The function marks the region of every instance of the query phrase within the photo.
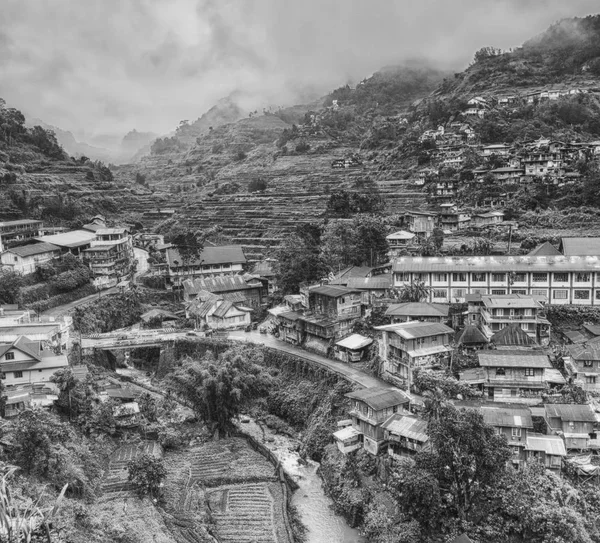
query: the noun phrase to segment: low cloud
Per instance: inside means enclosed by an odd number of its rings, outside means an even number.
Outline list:
[[[165,133],[173,129],[181,119],[195,119],[222,97],[238,90],[246,107],[290,104],[313,93],[321,93],[350,81],[358,81],[379,68],[411,58],[426,58],[438,66],[460,70],[468,64],[475,50],[487,45],[504,48],[515,47],[561,18],[587,15],[597,9],[597,2],[586,0],[464,0],[459,2],[444,0],[343,0],[240,0],[129,0],[26,2],[19,0],[4,0],[0,22],[0,95],[9,103],[36,117],[83,137],[106,133],[124,133],[133,128]]]

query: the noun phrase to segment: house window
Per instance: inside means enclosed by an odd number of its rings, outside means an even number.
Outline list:
[[[447,282],[447,274],[445,273],[434,273],[433,276],[433,280],[436,282]]]
[[[553,276],[555,282],[568,282],[569,280],[569,274],[567,273],[554,273]]]
[[[520,438],[521,436],[521,428],[514,428],[513,426],[511,433],[512,437],[515,438]]]
[[[581,300],[588,300],[590,297],[590,291],[588,290],[575,290],[574,293],[574,299]]]
[[[463,298],[465,295],[465,289],[453,289],[453,297],[458,298]]]
[[[548,279],[548,273],[534,272],[532,275],[532,281],[535,282],[546,282]]]
[[[486,280],[486,274],[484,273],[473,273],[472,276],[472,281],[475,282],[485,282]]]
[[[553,298],[555,299],[559,299],[563,300],[568,299],[568,290],[554,290],[553,293]]]
[[[430,339],[431,344],[436,344],[438,341],[438,336],[432,336]]]
[[[584,360],[584,366],[587,367],[593,367],[593,361],[591,360]]]
[[[5,380],[6,378],[6,374],[3,372],[0,373],[0,378],[1,380]]]
[[[534,296],[541,296],[546,297],[547,295],[547,290],[543,289],[532,289],[531,291],[531,295]]]
[[[7,352],[5,355],[5,360],[14,360],[15,357],[14,352]]]
[[[506,294],[506,290],[504,289],[492,289],[491,292],[492,295],[504,295]]]
[[[496,368],[496,375],[504,376],[505,374],[505,368]]]
[[[23,372],[21,371],[15,371],[13,374],[13,375],[15,379],[22,378],[23,376]]]
[[[436,298],[441,298],[446,299],[447,297],[447,292],[446,290],[442,290],[438,289],[433,291],[433,297]]]
[[[595,296],[596,300],[600,300],[600,289],[598,290],[596,290]]]
[[[504,273],[493,273],[492,276],[492,281],[495,282],[502,282],[506,280],[506,274]]]
[[[535,375],[535,370],[532,368],[525,368],[525,376],[531,377]]]
[[[526,282],[526,274],[524,273],[516,273],[514,276],[514,282]]]
[[[399,282],[410,282],[410,273],[396,273],[396,281]]]
[[[590,278],[590,274],[588,273],[576,273],[575,276],[575,282],[589,282]]]
[[[524,289],[511,289],[511,294],[527,295],[525,294],[528,292]]]
[[[467,279],[466,274],[467,273],[453,273],[452,276],[452,280],[455,282],[466,282]]]
[[[421,348],[424,347],[425,342],[425,338],[417,338],[416,342],[417,348]]]
[[[585,383],[588,384],[595,384],[596,382],[596,376],[586,376],[585,379]]]
[[[517,391],[518,393],[517,389],[511,389],[511,397],[516,397],[517,395]]]

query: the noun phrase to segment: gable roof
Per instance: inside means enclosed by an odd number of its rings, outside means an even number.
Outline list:
[[[512,323],[491,336],[490,342],[497,345],[510,346],[531,346],[536,345],[536,342],[522,329],[518,323]]]
[[[560,248],[564,256],[600,256],[600,237],[561,237]]]
[[[401,230],[386,236],[387,241],[388,240],[412,240],[416,235],[414,233],[402,230]]]
[[[566,348],[570,356],[575,360],[600,360],[600,344],[598,341],[588,340],[587,342],[570,345],[566,345]]]
[[[351,399],[362,401],[375,410],[379,410],[411,402],[410,398],[402,391],[398,389],[379,387],[371,387],[348,393],[345,396]]]
[[[224,301],[220,302],[216,310],[214,311],[213,316],[217,318],[224,318],[229,311],[230,309],[234,307],[233,303],[229,301]]]
[[[547,241],[542,244],[538,246],[528,253],[529,256],[543,256],[560,255],[561,253],[557,248],[553,246],[550,242]]]
[[[420,419],[412,415],[405,415],[398,413],[396,413],[391,416],[382,424],[382,428],[389,431],[392,434],[422,442],[428,441],[429,437],[427,433],[427,429],[428,425],[427,421]]]
[[[453,334],[454,330],[446,325],[441,323],[437,323],[413,321],[375,327],[378,330],[393,332],[405,339],[413,339],[443,334]]]
[[[187,307],[188,312],[192,315],[197,317],[202,318],[206,317],[210,311],[216,304],[220,298],[216,297],[215,298],[209,299],[203,301],[199,299],[193,300]]]
[[[309,289],[309,294],[317,294],[325,296],[337,298],[354,293],[359,293],[360,291],[356,289],[347,288],[342,286],[332,285],[325,285]]]
[[[484,306],[492,308],[539,308],[543,306],[538,302],[531,296],[519,294],[508,294],[506,295],[482,295],[482,299]]]
[[[363,336],[360,334],[353,334],[337,342],[336,341],[336,345],[352,350],[360,349],[369,345],[374,341],[371,338]]]
[[[549,455],[556,455],[566,457],[567,455],[564,441],[559,435],[547,435],[528,432],[526,442],[526,450],[538,451],[542,451]]]
[[[201,291],[206,291],[218,294],[226,292],[255,289],[262,287],[262,283],[251,276],[247,275],[228,276],[207,278],[198,278],[194,280],[187,279],[183,283],[185,292],[189,294],[195,294]]]
[[[550,368],[552,367],[547,355],[540,351],[498,351],[491,350],[483,352],[479,352],[478,357],[480,366],[485,367],[508,367],[531,368]]]
[[[178,320],[179,318],[178,316],[168,311],[163,310],[154,308],[142,314],[140,318],[144,321],[148,321],[154,318],[160,317],[164,320]]]
[[[583,324],[583,328],[588,331],[588,332],[594,336],[600,336],[600,325],[594,324]]]
[[[385,313],[386,316],[411,316],[440,317],[447,317],[449,312],[449,305],[444,304],[417,302],[404,302],[406,303],[390,304]]]
[[[534,428],[533,427],[531,412],[528,408],[513,408],[489,406],[481,406],[480,411],[483,416],[485,423],[491,426],[502,427]]]
[[[15,348],[28,355],[37,361],[41,361],[42,356],[40,352],[40,341],[32,341],[25,336],[21,335],[11,343],[6,343],[0,344],[0,356],[2,356],[11,349]]]
[[[219,246],[217,247],[205,246],[202,251],[199,257],[191,260],[190,264],[194,265],[241,264],[246,263],[246,259],[241,245],[233,245],[231,246]],[[167,261],[170,267],[173,267],[175,260],[182,264],[182,259],[181,255],[176,247],[171,247],[166,250]]]
[[[559,418],[563,421],[596,422],[596,417],[590,405],[586,404],[585,405],[567,404],[545,404],[546,416],[550,418]]]
[[[59,246],[50,243],[44,242],[39,242],[33,244],[22,246],[10,248],[5,251],[11,253],[12,253],[23,258],[25,257],[37,255],[45,253],[61,251]]]

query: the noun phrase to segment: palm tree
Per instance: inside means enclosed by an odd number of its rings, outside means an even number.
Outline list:
[[[415,281],[405,285],[396,291],[397,297],[400,302],[420,302],[428,298],[431,291],[431,287],[426,286],[423,281]]]

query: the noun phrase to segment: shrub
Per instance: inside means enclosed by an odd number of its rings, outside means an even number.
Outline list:
[[[166,470],[162,459],[145,454],[129,462],[128,467],[128,481],[132,483],[141,498],[147,494],[154,498],[160,497],[162,483],[166,476]]]

